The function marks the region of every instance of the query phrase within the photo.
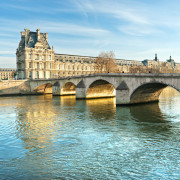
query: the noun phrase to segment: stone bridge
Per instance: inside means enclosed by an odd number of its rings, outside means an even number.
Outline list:
[[[95,98],[108,97],[112,97],[116,96],[116,104],[129,104],[150,102],[154,101],[158,101],[160,94],[165,87],[169,86],[175,89],[180,92],[180,74],[178,73],[174,74],[169,74],[98,74],[83,76],[79,76],[67,78],[54,79],[46,80],[40,80],[27,81],[29,88],[30,94],[39,93],[51,93],[54,95],[70,95],[75,94],[77,99]]]

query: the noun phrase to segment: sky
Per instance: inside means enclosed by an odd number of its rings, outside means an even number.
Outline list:
[[[145,59],[154,59],[155,53],[157,53],[160,61],[166,61],[169,57],[171,55],[175,62],[180,63],[180,2],[179,0],[95,0],[0,0],[0,68],[16,68],[16,50],[20,41],[20,32],[27,28],[34,32],[38,28],[42,33],[48,32],[48,37],[49,45],[54,47],[55,53],[80,55],[89,56],[97,56],[103,51],[113,51],[116,58],[122,59],[137,60],[141,61]]]

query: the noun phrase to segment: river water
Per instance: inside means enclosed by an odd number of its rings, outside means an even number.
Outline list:
[[[76,101],[74,96],[62,97],[49,95],[33,96],[0,97],[0,179],[168,179],[180,179],[180,93],[169,88],[162,93],[159,103],[148,104],[129,106],[116,106],[114,98],[90,100],[80,100]]]

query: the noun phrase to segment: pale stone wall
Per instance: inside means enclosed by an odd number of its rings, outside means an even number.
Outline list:
[[[53,47],[51,49],[48,43],[48,33],[40,33],[39,29],[36,30],[36,32],[32,32],[28,29],[25,29],[25,31],[21,33],[21,39],[20,43],[16,53],[17,57],[17,70],[19,79],[46,79],[72,76],[93,74],[98,73],[96,70],[96,57],[64,54],[55,54]],[[174,60],[170,57],[166,62],[162,62],[158,59],[156,53],[155,59],[151,60],[137,61],[133,60],[117,59],[115,61],[117,65],[117,69],[118,73],[140,73],[144,72],[161,73],[180,73],[180,65],[174,62]]]
[[[16,69],[6,68],[0,68],[0,80],[10,80],[14,79],[15,75]]]
[[[52,47],[51,49],[48,43],[47,33],[40,33],[40,29],[37,29],[37,32],[32,32],[25,28],[25,32],[21,32],[21,40],[19,44],[19,46],[16,53],[17,66],[18,76],[19,79],[45,79],[52,78],[53,73],[54,69],[54,51]]]
[[[24,80],[3,80],[5,81],[0,81],[0,95],[11,95],[26,94],[31,94],[31,89],[28,81]]]

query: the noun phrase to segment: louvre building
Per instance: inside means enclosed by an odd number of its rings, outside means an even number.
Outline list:
[[[37,32],[33,32],[26,28],[25,31],[21,32],[21,39],[18,47],[16,52],[16,56],[17,70],[18,79],[44,79],[64,77],[70,76],[85,75],[97,73],[96,68],[96,57],[64,54],[59,54],[54,52],[53,45],[51,48],[48,42],[48,33],[41,33],[39,28],[35,31]],[[141,67],[142,68],[146,67],[150,68],[159,66],[160,68],[162,62],[159,61],[156,56],[154,60],[150,60],[138,61],[132,60],[116,59],[115,61],[117,65],[119,73],[125,72],[123,73],[133,72],[133,68]],[[172,69],[178,71],[180,68],[180,64],[175,63],[173,59],[172,60],[170,56],[170,59],[166,61],[166,69]]]

